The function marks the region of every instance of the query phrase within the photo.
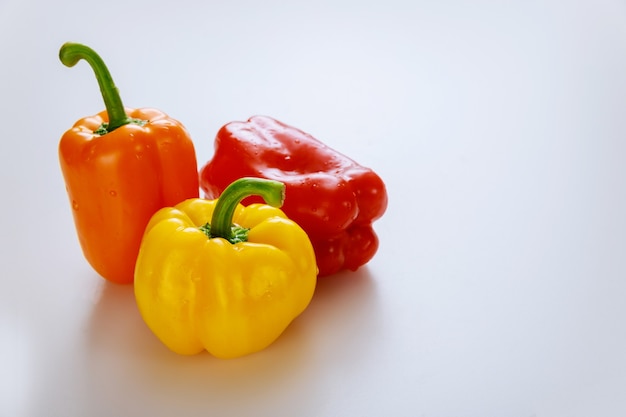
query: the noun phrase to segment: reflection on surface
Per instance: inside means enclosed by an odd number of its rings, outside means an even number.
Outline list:
[[[163,413],[197,412],[201,416],[209,410],[216,415],[250,415],[261,409],[272,410],[278,398],[288,398],[280,409],[293,407],[292,415],[318,415],[324,405],[319,398],[325,398],[325,383],[344,367],[347,372],[356,367],[366,353],[369,336],[376,323],[376,301],[374,284],[367,268],[362,268],[355,273],[348,272],[320,279],[315,295],[308,309],[296,319],[276,342],[263,351],[245,357],[228,360],[216,359],[206,352],[195,356],[183,356],[172,353],[160,343],[143,322],[136,307],[132,287],[103,283],[101,296],[95,306],[87,330],[85,365],[84,370],[88,403],[104,406],[117,403],[115,408],[126,413],[141,413],[145,402],[162,404]],[[126,392],[133,392],[133,399],[125,397]]]

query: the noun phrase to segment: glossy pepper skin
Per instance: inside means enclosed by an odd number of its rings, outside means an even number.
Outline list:
[[[153,216],[146,229],[136,265],[134,287],[137,304],[144,321],[157,337],[172,351],[186,355],[196,354],[205,350],[220,358],[234,358],[262,350],[276,340],[285,329],[308,305],[314,293],[316,282],[316,267],[313,249],[305,232],[279,209],[265,204],[255,204],[245,207],[238,203],[245,194],[257,193],[274,206],[280,206],[284,186],[277,182],[251,178],[243,178],[233,183],[218,200],[189,199],[171,208],[163,208]]]
[[[73,66],[82,58],[90,63],[96,73],[107,109],[99,114],[78,120],[62,137],[59,144],[59,157],[77,233],[84,256],[95,271],[108,280],[123,284],[133,283],[135,262],[144,230],[151,216],[162,207],[170,206],[189,198],[198,197],[199,191],[196,156],[193,144],[184,126],[156,109],[136,109],[124,108],[108,71],[98,56],[91,49],[79,44],[66,44],[61,48],[60,57],[64,65]]]
[[[371,224],[385,213],[388,200],[385,184],[375,172],[327,146],[310,135],[296,128],[266,116],[255,116],[244,122],[231,122],[222,127],[217,134],[214,145],[214,156],[200,170],[200,186],[208,198],[214,198],[236,178],[243,176],[258,176],[282,182],[286,185],[287,198],[282,210],[305,230],[313,243],[318,264],[320,276],[330,275],[342,269],[355,270],[369,261],[378,250],[378,239]]]

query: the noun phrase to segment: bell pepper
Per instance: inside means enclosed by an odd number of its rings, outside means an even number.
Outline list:
[[[284,185],[278,182],[256,178],[242,178],[232,183],[217,200],[189,199],[173,207],[160,209],[152,218],[147,226],[136,263],[134,287],[137,304],[144,321],[161,342],[174,352],[187,355],[196,354],[205,350],[220,358],[234,358],[262,350],[275,341],[286,328],[308,305],[314,293],[317,273],[313,249],[305,232],[279,209],[284,197]],[[245,197],[252,194],[260,195],[269,204],[255,204],[245,207],[238,203]]]
[[[305,132],[269,117],[255,116],[244,122],[230,122],[218,131],[214,145],[214,157],[200,169],[200,185],[207,198],[215,198],[236,178],[244,176],[258,176],[282,182],[286,185],[286,192],[289,197],[281,209],[307,232],[314,246],[320,276],[330,275],[342,269],[355,270],[369,261],[378,250],[378,240],[371,223],[382,216],[386,209],[388,199],[385,186],[381,178],[371,169],[361,166],[353,160],[329,147]],[[244,203],[255,201],[248,198]]]
[[[59,56],[64,65],[71,67],[83,58],[93,68],[107,109],[96,115],[80,119],[62,137],[59,144],[59,157],[78,237],[84,256],[95,271],[108,280],[118,283],[132,283],[136,258],[144,230],[151,216],[159,209],[199,195],[197,163],[193,144],[185,128],[181,123],[154,109],[128,109],[124,107],[118,91],[104,62],[91,48],[80,44],[68,43],[62,46]]]

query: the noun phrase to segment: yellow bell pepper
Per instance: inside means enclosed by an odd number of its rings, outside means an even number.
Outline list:
[[[135,268],[134,291],[139,310],[148,327],[171,350],[180,354],[196,354],[206,350],[214,356],[222,358],[234,358],[262,350],[276,340],[293,320],[307,307],[314,293],[317,277],[317,268],[313,247],[306,233],[294,222],[288,219],[279,208],[284,198],[284,185],[279,182],[255,178],[243,178],[232,183],[217,200],[189,199],[175,206],[159,210],[151,219],[144,234]],[[240,204],[241,200],[249,195],[260,195],[268,204],[255,204],[245,207]]]

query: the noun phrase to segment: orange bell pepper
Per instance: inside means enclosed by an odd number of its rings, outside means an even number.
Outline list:
[[[153,214],[163,207],[169,207],[189,198],[197,198],[199,193],[197,165],[194,146],[185,128],[181,123],[154,109],[126,109],[103,61],[92,49],[80,44],[67,43],[60,49],[60,60],[70,68],[83,58],[93,67],[107,109],[97,115],[80,119],[62,137],[59,144],[59,158],[78,236],[84,256],[92,267],[103,277],[113,282],[129,284],[133,282],[135,264],[144,230]]]

